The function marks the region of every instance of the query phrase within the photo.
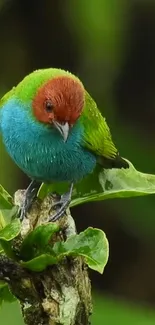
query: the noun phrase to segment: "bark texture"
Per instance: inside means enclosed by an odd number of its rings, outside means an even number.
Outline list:
[[[0,278],[8,282],[11,291],[19,300],[25,324],[30,325],[89,325],[89,317],[92,311],[91,294],[91,286],[86,265],[81,257],[75,258],[68,257],[63,259],[63,261],[56,265],[51,266],[42,272],[33,272],[22,268],[20,264],[9,258],[1,254],[0,261]],[[17,256],[24,237],[35,227],[38,225],[48,222],[48,216],[55,212],[52,209],[52,205],[55,203],[56,197],[47,196],[43,201],[36,200],[33,205],[29,214],[22,224],[22,229],[20,235],[13,241],[13,248]],[[60,219],[59,224],[61,228],[61,231],[55,235],[53,240],[54,242],[63,240],[76,233],[76,229],[74,221],[68,208],[66,215]],[[22,204],[25,192],[20,190],[15,193],[15,203],[20,206]]]

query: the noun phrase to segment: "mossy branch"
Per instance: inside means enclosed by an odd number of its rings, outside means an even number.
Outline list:
[[[91,287],[86,264],[81,256],[77,257],[64,257],[58,264],[49,266],[41,272],[35,272],[22,267],[22,265],[12,259],[0,254],[0,279],[7,282],[12,293],[19,300],[25,324],[30,325],[85,325],[89,324],[89,317],[92,311],[91,294]],[[12,242],[12,248],[16,256],[18,256],[25,236],[37,226],[46,223],[48,220],[48,216],[52,214],[52,205],[55,203],[56,197],[47,196],[43,201],[37,199],[34,203],[28,216],[23,222],[21,232]],[[55,233],[52,239],[52,243],[63,241],[72,235],[76,234],[76,230],[74,222],[68,209],[65,216],[61,218],[59,224],[61,231]],[[15,204],[20,206],[22,204],[25,191],[17,191],[15,194]]]

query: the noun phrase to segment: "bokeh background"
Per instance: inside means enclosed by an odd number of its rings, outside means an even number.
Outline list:
[[[79,76],[91,94],[106,117],[116,143],[122,155],[132,161],[136,168],[144,172],[155,173],[155,148],[154,144],[155,132],[155,0],[145,0],[26,0],[0,0],[0,95],[2,95],[13,86],[17,84],[25,75],[38,68],[59,67],[69,70]],[[79,231],[89,226],[99,227],[105,231],[110,243],[110,256],[108,264],[103,275],[90,272],[93,287],[94,313],[92,319],[92,325],[106,324],[111,325],[119,324],[148,325],[155,325],[155,196],[138,198],[110,200],[98,203],[91,203],[77,207],[72,210]],[[18,169],[7,155],[1,141],[0,143],[0,183],[12,194],[19,188],[25,188],[29,182],[26,176]],[[23,325],[17,303],[9,305],[4,304],[0,312],[0,324]]]

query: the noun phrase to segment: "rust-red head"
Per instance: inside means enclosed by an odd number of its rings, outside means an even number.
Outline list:
[[[77,79],[75,79],[69,76],[62,76],[60,77],[56,77],[47,81],[42,87],[40,87],[33,101],[32,106],[35,117],[41,122],[53,125],[60,132],[63,137],[65,142],[67,140],[70,128],[72,127],[80,116],[81,115],[85,100],[85,91],[83,86],[81,82]]]

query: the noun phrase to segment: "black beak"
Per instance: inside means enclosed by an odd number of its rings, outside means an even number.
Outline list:
[[[64,142],[66,142],[69,134],[69,126],[68,122],[66,122],[63,124],[60,123],[56,121],[53,121],[53,123],[56,128],[60,133],[62,136],[64,140]]]

